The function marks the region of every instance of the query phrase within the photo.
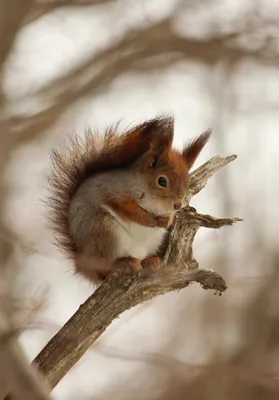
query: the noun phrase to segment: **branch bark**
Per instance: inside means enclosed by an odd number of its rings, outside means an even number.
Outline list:
[[[144,270],[141,274],[130,276],[117,277],[113,275],[106,279],[103,283],[87,300],[51,340],[40,353],[33,362],[45,376],[51,388],[54,388],[70,369],[74,366],[87,350],[99,337],[111,323],[115,319],[123,312],[156,296],[186,287],[193,282],[199,283],[203,289],[210,289],[220,294],[226,290],[227,286],[223,278],[216,272],[198,268],[198,264],[192,255],[192,243],[200,226],[215,229],[241,221],[237,218],[214,218],[208,215],[198,214],[196,210],[189,206],[187,206],[179,212],[169,233],[168,243],[163,260],[163,264],[159,271],[153,272]],[[191,183],[188,200],[202,189],[213,174],[236,158],[235,155],[223,158],[216,156],[195,171],[191,176]]]

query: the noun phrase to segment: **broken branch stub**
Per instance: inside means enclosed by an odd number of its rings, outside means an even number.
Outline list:
[[[198,262],[193,258],[192,249],[193,241],[199,228],[204,227],[216,229],[230,225],[241,219],[235,218],[217,218],[200,214],[191,207],[187,206],[177,214],[174,223],[170,230],[164,254],[162,267],[156,273],[145,270],[140,274],[131,276],[119,276],[111,275],[103,282],[70,319],[50,341],[34,360],[36,365],[45,376],[50,386],[54,388],[67,372],[73,367],[86,351],[99,337],[111,323],[115,319],[123,312],[156,296],[186,287],[193,282],[199,283],[203,289],[210,289],[220,294],[227,289],[225,281],[219,274],[213,271],[198,268]],[[233,155],[223,158],[218,156],[214,157],[191,174],[190,190],[187,200],[187,205],[192,197],[204,188],[210,177],[221,168],[225,166],[237,157]]]

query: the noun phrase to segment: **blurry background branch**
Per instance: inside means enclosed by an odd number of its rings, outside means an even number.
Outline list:
[[[127,32],[123,39],[87,57],[65,75],[61,75],[36,93],[31,96],[49,105],[43,110],[26,118],[26,116],[9,116],[2,124],[7,125],[12,134],[12,138],[16,143],[27,136],[31,139],[42,131],[51,127],[61,116],[67,110],[77,102],[87,96],[95,95],[107,89],[114,80],[125,73],[147,73],[172,66],[178,62],[190,60],[213,66],[221,60],[225,60],[230,64],[235,64],[244,58],[254,59],[269,64],[273,64],[279,62],[279,53],[275,47],[273,52],[269,50],[272,37],[268,32],[262,41],[262,46],[250,46],[245,44],[245,38],[256,35],[262,30],[261,26],[253,26],[252,31],[246,28],[238,31],[228,33],[220,32],[214,32],[209,37],[195,38],[184,36],[178,33],[175,27],[175,17],[179,14],[179,9],[175,14],[162,21],[151,24],[144,29],[135,27]],[[102,3],[116,3],[112,1],[96,1],[42,2],[34,4],[34,9],[40,10],[45,9],[49,11],[62,6],[90,6]]]
[[[0,36],[1,40],[0,47],[0,72],[7,56],[13,45],[17,33],[21,26],[21,24],[31,7],[35,0],[0,0]]]
[[[1,338],[0,353],[0,367],[3,374],[4,380],[10,392],[12,400],[50,400],[48,393],[49,391],[43,379],[39,379],[37,373],[33,367],[29,365],[28,361],[17,341],[9,336],[5,338]],[[3,396],[2,390],[0,395]]]
[[[71,7],[80,7],[84,6],[87,7],[97,5],[102,5],[108,3],[116,2],[118,0],[60,0],[56,1],[54,0],[52,1],[36,2],[30,13],[28,14],[24,22],[28,24],[42,17],[44,17],[50,13],[61,8],[66,7],[70,8]]]

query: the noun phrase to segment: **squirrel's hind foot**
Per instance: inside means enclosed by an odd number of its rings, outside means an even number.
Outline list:
[[[132,257],[124,257],[115,261],[112,266],[112,271],[110,272],[116,272],[120,274],[134,274],[140,272],[142,269],[141,261],[139,259]]]
[[[159,269],[161,265],[162,261],[160,257],[156,256],[150,256],[141,261],[141,265],[143,269],[147,270],[147,269],[151,271],[152,272],[157,272]]]

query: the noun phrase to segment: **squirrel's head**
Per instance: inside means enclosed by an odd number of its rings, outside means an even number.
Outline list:
[[[145,189],[142,197],[141,204],[143,208],[158,215],[163,214],[173,213],[182,207],[189,188],[190,178],[189,172],[200,152],[210,137],[211,131],[209,130],[200,135],[185,146],[181,152],[172,149],[174,132],[172,119],[166,119],[164,120],[159,120],[158,126],[154,130],[151,138],[149,150],[140,157],[137,163],[138,170],[141,175]]]

